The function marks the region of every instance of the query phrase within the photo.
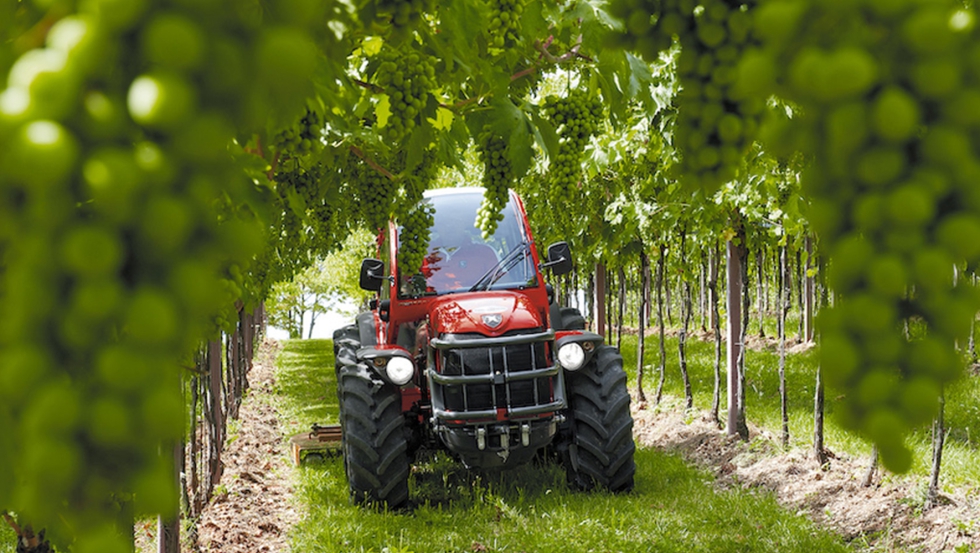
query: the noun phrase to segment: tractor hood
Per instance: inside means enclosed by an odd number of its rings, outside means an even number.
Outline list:
[[[435,335],[447,334],[477,333],[487,336],[496,337],[512,330],[523,329],[544,328],[545,324],[539,312],[526,296],[517,292],[502,291],[498,292],[484,292],[446,296],[434,304],[430,316],[430,322]]]

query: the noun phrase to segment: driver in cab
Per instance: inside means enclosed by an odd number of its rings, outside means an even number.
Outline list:
[[[428,254],[423,263],[422,272],[426,277],[427,287],[438,293],[453,291],[467,290],[498,263],[496,252],[482,241],[474,224],[475,218],[473,213],[448,213],[434,225]]]

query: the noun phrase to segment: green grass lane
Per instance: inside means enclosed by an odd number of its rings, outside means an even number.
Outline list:
[[[284,432],[292,434],[308,430],[313,423],[326,424],[337,424],[339,411],[334,370],[334,365],[332,340],[310,339],[312,340],[289,340],[284,342],[284,346],[275,359],[276,366],[275,405],[284,423]]]
[[[743,490],[718,491],[707,474],[688,466],[678,457],[649,449],[637,451],[636,489],[632,494],[580,493],[568,490],[562,469],[550,464],[530,465],[500,473],[469,472],[440,454],[417,466],[412,479],[412,497],[419,505],[400,514],[350,506],[342,461],[336,458],[300,468],[296,494],[305,511],[303,520],[293,530],[292,549],[307,552],[456,552],[471,551],[510,552],[560,551],[685,552],[691,551],[780,552],[848,551],[838,538],[816,527],[803,517],[787,512],[768,494]],[[286,341],[277,359],[277,408],[288,425],[334,422],[337,412],[330,341]]]

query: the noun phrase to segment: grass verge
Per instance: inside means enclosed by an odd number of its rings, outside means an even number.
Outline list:
[[[350,505],[342,461],[336,458],[302,467],[296,489],[305,515],[293,530],[292,550],[308,552],[414,552],[485,551],[489,552],[550,551],[576,552],[595,551],[706,551],[781,552],[848,551],[838,538],[814,526],[809,520],[783,510],[771,495],[742,489],[719,491],[707,474],[686,465],[680,458],[649,449],[638,449],[637,459],[636,491],[622,496],[603,493],[584,494],[568,490],[562,469],[551,464],[531,465],[500,473],[469,471],[440,454],[415,466],[411,486],[415,508],[405,512],[385,512]],[[286,341],[277,361],[277,407],[285,424],[301,428],[315,422],[335,422],[337,413],[333,377],[332,347],[327,340]]]
[[[944,451],[942,476],[945,485],[975,489],[980,481],[980,401],[980,377],[965,376],[948,387],[946,394],[946,423],[949,434]],[[746,416],[751,423],[767,429],[778,437],[781,427],[778,371],[779,353],[771,349],[749,349],[746,354]],[[807,448],[812,443],[815,378],[818,362],[816,348],[787,356],[786,372],[789,424],[792,447]],[[696,410],[706,411],[711,407],[713,387],[714,343],[709,341],[689,340],[687,350],[688,366]],[[858,435],[844,430],[836,422],[833,414],[843,398],[839,390],[828,390],[825,395],[825,446],[836,452],[842,452],[855,456],[869,456],[872,446]],[[683,397],[684,393],[680,370],[677,338],[668,336],[665,341],[666,357],[666,373],[664,393],[674,397]],[[911,472],[913,476],[927,476],[931,467],[931,430],[927,427],[916,430],[907,441],[915,453],[915,463]],[[651,401],[658,383],[659,341],[657,336],[647,337],[644,359],[645,373],[644,390]],[[635,388],[636,376],[637,337],[623,335],[622,351],[631,386]],[[726,375],[722,368],[721,410],[726,408]]]

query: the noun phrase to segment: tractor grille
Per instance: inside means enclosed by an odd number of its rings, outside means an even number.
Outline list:
[[[437,417],[449,420],[460,420],[481,418],[508,419],[553,411],[564,407],[560,369],[555,366],[549,366],[546,349],[549,340],[553,339],[553,333],[537,331],[518,331],[496,338],[488,338],[481,335],[451,335],[432,341],[438,352],[439,370],[429,369],[434,411]]]

